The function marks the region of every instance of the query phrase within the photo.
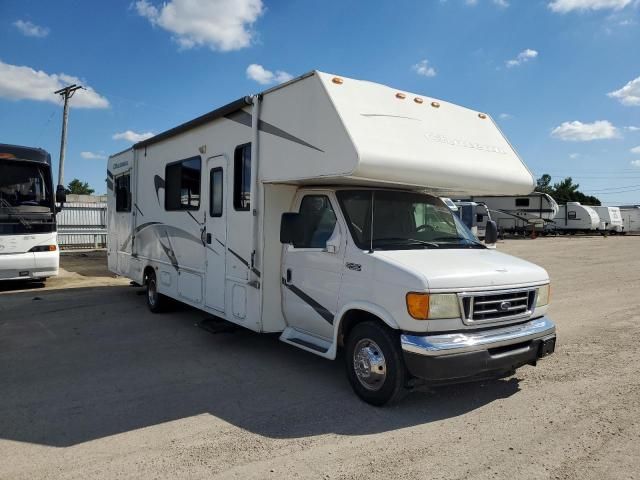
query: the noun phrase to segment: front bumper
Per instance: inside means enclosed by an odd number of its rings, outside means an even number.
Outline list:
[[[38,252],[34,253],[30,252],[0,255],[0,280],[27,280],[39,278],[44,278],[58,275],[59,269],[59,251],[52,252]]]
[[[554,323],[545,316],[521,324],[475,331],[428,335],[401,335],[401,343],[407,368],[413,376],[435,383],[450,383],[504,375],[526,364],[534,365],[539,359],[554,352],[556,335]]]

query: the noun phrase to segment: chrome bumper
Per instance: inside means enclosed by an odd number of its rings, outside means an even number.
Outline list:
[[[547,337],[555,337],[555,324],[549,319],[543,316],[522,324],[476,331],[428,335],[401,335],[401,347],[406,352],[431,357],[490,349]]]

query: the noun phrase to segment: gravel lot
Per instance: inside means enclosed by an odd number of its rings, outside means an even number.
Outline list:
[[[553,286],[551,317],[558,323],[558,352],[535,367],[526,366],[509,379],[413,393],[397,406],[379,409],[360,402],[350,390],[340,362],[329,362],[279,342],[277,338],[241,330],[214,334],[197,327],[206,314],[185,307],[164,315],[149,314],[138,289],[106,272],[102,254],[64,256],[62,276],[23,291],[24,285],[4,285],[0,294],[0,479],[68,478],[293,478],[592,479],[640,479],[640,237],[572,237],[501,241],[499,249],[528,259],[548,268]]]

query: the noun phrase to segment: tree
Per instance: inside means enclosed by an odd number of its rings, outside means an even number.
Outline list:
[[[96,191],[88,186],[90,185],[86,182],[82,182],[78,179],[74,178],[68,185],[65,191],[67,194],[90,195]]]
[[[562,204],[569,202],[579,202],[586,205],[601,205],[600,200],[596,197],[585,194],[579,191],[579,184],[574,184],[571,177],[567,177],[561,181],[552,185],[551,184],[552,177],[548,174],[544,174],[537,180],[537,184],[535,191],[548,194],[559,203]]]

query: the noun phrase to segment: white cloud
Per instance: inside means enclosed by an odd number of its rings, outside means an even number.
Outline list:
[[[71,76],[63,73],[57,74],[48,74],[42,71],[38,71],[26,66],[18,66],[4,63],[0,60],[0,97],[12,100],[20,100],[24,99],[59,103],[60,96],[53,93],[69,84],[80,84],[84,86],[83,90],[77,90],[70,102],[70,107],[85,108],[109,108],[108,100],[96,92],[77,77]]]
[[[629,82],[618,90],[611,92],[607,94],[609,97],[617,99],[620,103],[626,106],[640,106],[640,77],[637,77]]]
[[[509,68],[515,67],[527,62],[532,59],[536,58],[538,55],[538,51],[530,49],[526,49],[518,54],[516,58],[506,61],[506,66]]]
[[[493,0],[493,3],[498,6],[500,7],[504,7],[505,8],[509,6],[509,2],[506,0]]]
[[[50,29],[46,27],[39,26],[29,21],[17,20],[13,24],[23,35],[31,37],[42,38],[46,37],[50,33]]]
[[[630,151],[631,153],[640,154],[640,146],[636,146],[638,147],[631,148]]]
[[[135,8],[138,14],[148,19],[154,26],[158,26],[172,33],[175,39],[181,48],[187,49],[200,46],[207,46],[213,50],[226,51],[238,50],[249,46],[253,38],[252,26],[264,11],[262,0],[171,0],[158,7],[146,0],[138,0],[135,4]]]
[[[569,158],[573,160],[577,159],[581,156],[580,155],[579,153],[571,153],[570,155],[569,153]]]
[[[499,118],[505,120],[512,119],[513,117],[514,116],[508,113],[500,113],[499,116]]]
[[[640,159],[636,159],[638,160],[633,160],[630,162],[632,166],[639,167],[640,167]]]
[[[428,59],[424,59],[412,66],[412,70],[416,72],[418,75],[426,77],[435,77],[437,73],[435,69],[429,65]]]
[[[565,141],[587,141],[618,138],[620,135],[617,128],[607,120],[601,120],[590,123],[583,123],[579,121],[568,122],[564,122],[559,126],[554,129],[551,133],[552,137]]]
[[[566,13],[572,11],[599,10],[606,9],[620,10],[630,4],[632,0],[552,0],[548,5],[551,10],[558,13]]]
[[[125,140],[132,143],[136,143],[145,140],[154,136],[155,134],[151,132],[139,133],[135,132],[131,130],[126,130],[126,131],[114,134],[112,137],[115,140]]]
[[[100,160],[108,158],[102,153],[96,153],[88,151],[84,151],[80,153],[80,156],[84,159],[93,159]]]
[[[640,131],[640,127],[638,126],[626,126],[622,128],[626,129],[625,130],[633,132]]]
[[[262,65],[256,64],[251,64],[247,67],[246,72],[247,78],[255,81],[263,85],[275,83],[283,83],[293,79],[292,75],[284,71],[277,71],[273,72],[265,69]]]

